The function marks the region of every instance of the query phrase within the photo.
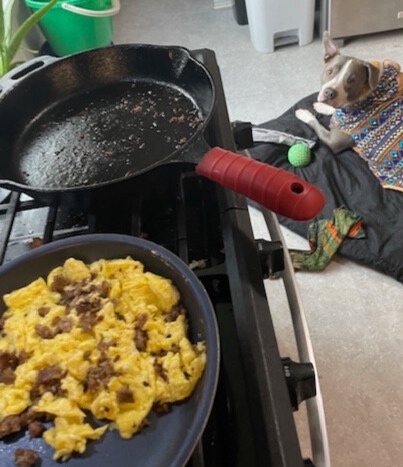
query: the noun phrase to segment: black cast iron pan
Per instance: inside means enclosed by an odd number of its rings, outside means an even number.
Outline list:
[[[0,80],[0,185],[6,188],[23,192],[47,202],[58,201],[62,195],[88,194],[101,188],[111,190],[120,184],[125,183],[159,165],[169,162],[196,162],[186,148],[203,133],[214,108],[215,94],[213,81],[205,66],[193,58],[186,48],[130,44],[97,49],[59,59],[45,56],[27,62]]]
[[[204,131],[213,113],[215,102],[215,90],[213,81],[207,69],[184,48],[132,44],[97,49],[59,59],[43,56],[26,63],[0,80],[0,187],[24,192],[49,204],[55,204],[65,200],[84,208],[104,198],[114,198],[128,188],[147,189],[156,181],[152,177],[144,178],[151,170],[173,162],[198,164],[203,154],[211,151],[204,137]],[[321,192],[298,177],[270,166],[265,166],[265,174],[259,184],[255,174],[260,172],[260,168],[251,172],[225,161],[220,179],[214,176],[217,152],[213,150],[201,174],[248,196],[258,191],[261,195],[257,200],[278,214],[304,220],[314,217],[322,208],[324,200]],[[244,191],[239,183],[226,183],[233,179],[243,179]]]
[[[181,301],[188,311],[190,338],[192,342],[202,340],[206,341],[207,361],[205,370],[192,395],[182,403],[173,406],[171,411],[163,416],[150,415],[151,425],[128,440],[123,440],[116,431],[109,431],[98,441],[89,441],[85,454],[75,455],[63,465],[69,466],[102,467],[153,467],[157,466],[178,467],[185,465],[204,429],[214,400],[219,370],[219,345],[218,330],[214,310],[207,293],[201,283],[190,269],[176,256],[164,248],[143,239],[123,235],[107,234],[96,234],[73,237],[48,244],[31,251],[0,268],[0,317],[6,307],[1,299],[4,294],[27,284],[41,276],[46,277],[50,270],[72,257],[88,262],[100,259],[124,258],[129,255],[142,262],[147,270],[171,279],[181,293]],[[42,460],[41,467],[60,465],[52,460],[53,450],[42,438],[31,438],[26,431],[0,439],[0,466],[5,467],[13,467],[15,448],[29,448],[38,451]]]

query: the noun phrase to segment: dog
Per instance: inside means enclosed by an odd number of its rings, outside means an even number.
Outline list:
[[[325,64],[321,79],[322,86],[318,94],[317,101],[312,108],[318,113],[332,115],[329,129],[324,127],[309,109],[296,109],[296,117],[311,127],[317,135],[319,140],[328,146],[335,155],[351,147],[367,161],[371,169],[384,187],[403,191],[403,126],[402,122],[403,96],[403,74],[400,70],[400,65],[390,60],[370,62],[341,54],[337,45],[330,37],[326,30],[323,35],[324,57]]]

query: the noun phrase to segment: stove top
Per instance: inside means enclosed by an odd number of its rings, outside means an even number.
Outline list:
[[[80,207],[64,206],[48,206],[18,193],[1,191],[0,216],[0,263],[5,263],[42,244],[66,237],[91,233],[121,233],[146,238],[167,248],[176,254],[191,267],[207,289],[215,309],[219,328],[222,353],[219,383],[213,409],[205,431],[187,467],[244,466],[273,466],[296,467],[311,464],[302,458],[293,416],[293,412],[301,398],[292,395],[284,369],[290,370],[290,362],[280,358],[262,278],[269,265],[278,269],[282,265],[281,246],[278,242],[270,245],[254,241],[246,199],[195,174],[194,166],[186,164],[172,164],[159,167],[145,175],[147,189],[129,194],[123,199],[106,201],[87,212],[81,212]],[[217,106],[205,136],[209,145],[236,150],[228,115],[219,70],[214,53],[209,50],[193,51],[194,56],[205,64],[213,76],[217,91]],[[307,394],[314,395],[315,387],[313,374]]]

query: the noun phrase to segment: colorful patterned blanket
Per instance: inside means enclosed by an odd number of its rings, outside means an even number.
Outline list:
[[[376,89],[363,100],[342,109],[338,109],[332,117],[330,126],[339,128],[353,136],[356,142],[354,149],[368,164],[370,169],[379,180],[383,187],[403,191],[403,125],[402,121],[403,97],[403,75],[398,64],[392,61],[386,61],[381,64],[377,61],[373,64],[382,69],[380,81]]]
[[[360,216],[366,237],[361,238],[357,236],[351,237],[351,232],[344,238],[337,250],[338,254],[371,267],[390,276],[403,283],[403,192],[395,189],[384,189],[369,167],[367,162],[351,149],[341,152],[337,156],[324,144],[319,141],[311,151],[312,158],[309,165],[302,167],[293,167],[288,160],[289,146],[285,144],[269,143],[257,143],[248,150],[254,159],[286,170],[301,177],[321,189],[326,196],[326,205],[316,219],[328,221],[333,218],[335,210],[342,207]],[[315,93],[302,99],[277,118],[259,125],[260,128],[284,132],[306,139],[315,139],[316,135],[313,129],[296,118],[295,111],[300,108],[311,110],[319,95]],[[310,235],[309,228],[312,221],[302,222],[279,216],[279,222],[306,239]],[[328,128],[330,117],[318,114],[318,118],[321,124]]]

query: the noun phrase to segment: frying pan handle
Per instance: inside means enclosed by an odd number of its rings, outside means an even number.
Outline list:
[[[41,56],[32,59],[14,68],[10,71],[1,77],[0,82],[0,94],[10,89],[19,81],[28,75],[55,61],[59,60],[59,58],[50,56]]]
[[[311,219],[320,213],[325,203],[325,197],[319,189],[293,174],[286,171],[254,160],[247,157],[218,148],[213,148],[202,158],[196,168],[196,172],[237,192],[244,195],[266,207],[275,213],[296,220],[305,221]]]
[[[120,11],[120,0],[112,0],[112,5],[110,9],[104,10],[92,10],[79,7],[66,3],[62,3],[62,8],[73,13],[85,16],[96,17],[107,17],[115,15]]]

